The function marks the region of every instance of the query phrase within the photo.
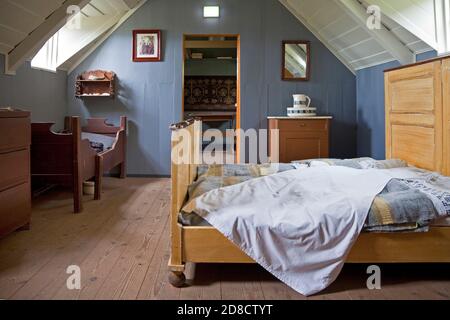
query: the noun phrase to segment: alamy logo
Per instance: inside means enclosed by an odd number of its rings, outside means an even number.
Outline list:
[[[66,283],[68,290],[81,290],[81,270],[80,266],[72,265],[67,268],[66,273],[70,275],[67,280]]]
[[[370,5],[367,9],[367,14],[369,14],[369,16],[367,20],[367,28],[370,30],[380,30],[381,28],[381,9],[379,6],[375,5]]]
[[[71,30],[77,30],[81,29],[81,10],[80,6],[72,5],[67,8],[66,14],[67,12],[67,22],[66,27]]]
[[[366,282],[368,290],[381,290],[381,270],[379,266],[375,265],[372,265],[367,268],[367,274],[370,275]]]

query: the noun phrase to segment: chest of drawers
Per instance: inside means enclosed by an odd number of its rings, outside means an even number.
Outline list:
[[[15,110],[13,111],[7,111],[0,109],[0,238],[20,228],[29,228],[31,217],[31,197],[30,174],[30,154],[31,132],[30,116],[29,112]]]
[[[328,117],[294,118],[287,118],[281,117],[279,118],[269,118],[269,151],[272,146],[278,146],[279,152],[279,162],[284,163],[289,163],[293,161],[320,158],[329,158],[329,131],[332,118]]]

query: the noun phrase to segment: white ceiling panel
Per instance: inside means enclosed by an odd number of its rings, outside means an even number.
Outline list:
[[[37,27],[43,22],[43,19],[35,14],[34,14],[29,11],[22,8],[16,6],[12,3],[4,0],[5,1],[0,1],[0,24],[9,27],[9,28],[20,32],[29,33]]]
[[[338,48],[343,49],[355,44],[355,43],[359,43],[367,39],[371,38],[369,34],[363,29],[359,27],[354,28],[356,29],[350,29],[333,38],[331,38],[330,42],[334,47]]]
[[[342,15],[341,19],[335,21],[326,27],[321,30],[320,31],[322,35],[323,35],[329,39],[334,39],[338,37],[340,37],[350,31],[356,29],[354,28],[358,28],[358,25],[351,19],[346,15]],[[364,34],[368,37],[370,36],[366,33]]]
[[[5,54],[7,54],[12,48],[12,47],[6,44],[2,43],[0,43],[0,53]]]
[[[400,49],[404,56],[410,54],[411,58],[416,53],[432,50],[432,48],[392,19],[382,15],[382,29],[387,38],[381,38],[380,34],[368,29],[365,22],[370,17],[366,12],[369,0],[278,0],[283,4],[341,60],[353,71],[360,69],[393,60],[397,57]],[[404,5],[411,1],[413,6],[418,6],[430,0],[401,0]],[[422,10],[430,13],[430,7],[428,3]],[[349,8],[360,8],[354,11]]]
[[[0,42],[8,45],[14,48],[16,44],[21,42],[27,35],[26,33],[19,32],[15,30],[6,27],[0,24]]]
[[[356,44],[340,51],[340,53],[349,58],[350,62],[357,59],[365,58],[365,57],[384,52],[387,51],[374,39],[370,39]]]
[[[386,52],[382,52],[377,54],[353,61],[352,64],[356,70],[364,69],[365,68],[378,65],[384,63],[390,62],[395,60],[390,53]]]
[[[46,18],[53,12],[60,7],[64,0],[6,0],[9,2],[17,6],[35,14],[35,15],[39,16],[44,19]]]

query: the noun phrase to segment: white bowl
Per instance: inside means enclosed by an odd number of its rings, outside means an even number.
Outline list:
[[[316,114],[317,109],[315,108],[308,108],[304,107],[298,108],[300,107],[295,107],[293,108],[288,108],[288,113],[287,113],[289,117],[297,118],[306,117],[312,117],[317,116],[317,112]]]

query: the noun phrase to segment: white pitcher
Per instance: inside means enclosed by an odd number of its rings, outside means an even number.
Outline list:
[[[294,104],[294,108],[309,108],[311,104],[311,99],[309,96],[302,94],[295,94],[294,96],[293,94]]]

